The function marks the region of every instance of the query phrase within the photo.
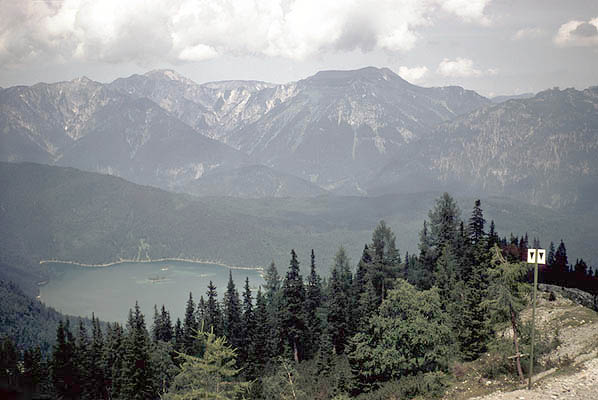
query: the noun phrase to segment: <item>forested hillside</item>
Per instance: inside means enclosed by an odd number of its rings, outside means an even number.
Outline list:
[[[183,320],[172,321],[168,309],[156,305],[151,325],[135,304],[125,327],[117,323],[107,325],[103,330],[95,318],[90,328],[59,322],[49,370],[35,379],[48,382],[42,389],[61,397],[78,398],[151,399],[158,398],[183,399],[190,395],[229,398],[240,392],[253,399],[282,399],[293,393],[296,398],[321,399],[352,397],[363,399],[387,398],[390,393],[401,396],[439,396],[449,383],[453,362],[474,360],[487,351],[502,351],[511,341],[494,334],[497,322],[509,323],[515,332],[514,345],[523,353],[530,339],[517,315],[528,301],[530,266],[521,261],[531,246],[539,247],[537,239],[522,236],[500,237],[493,221],[486,223],[481,202],[477,201],[468,217],[463,218],[456,201],[447,192],[437,199],[420,232],[418,253],[401,255],[397,247],[396,236],[383,220],[377,225],[356,266],[349,259],[343,246],[337,250],[329,274],[319,274],[317,253],[311,251],[309,272],[304,279],[296,252],[292,249],[288,268],[279,268],[273,262],[265,273],[265,285],[254,291],[247,282],[237,290],[231,274],[226,288],[216,288],[212,283],[205,294],[189,293]],[[540,281],[577,286],[598,294],[598,275],[581,260],[570,266],[565,245],[561,242],[557,249],[550,245],[546,268],[540,270]],[[7,383],[24,381],[11,363],[4,369],[14,375],[3,376]],[[552,345],[542,337],[538,351],[547,351]],[[9,339],[3,346],[5,354],[15,354]],[[518,362],[514,373],[522,374],[526,366]]]

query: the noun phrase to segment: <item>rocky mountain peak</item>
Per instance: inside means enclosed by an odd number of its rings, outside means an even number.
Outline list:
[[[144,74],[145,77],[157,80],[162,80],[180,82],[184,84],[191,85],[197,85],[195,82],[173,70],[169,69],[155,69],[157,70],[152,70]]]
[[[302,82],[308,82],[315,85],[330,84],[330,85],[347,84],[357,81],[364,81],[369,83],[393,81],[411,85],[388,68],[378,68],[369,66],[360,69],[352,70],[333,70],[319,71],[314,75],[303,80]]]

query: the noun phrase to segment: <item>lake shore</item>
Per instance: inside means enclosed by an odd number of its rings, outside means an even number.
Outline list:
[[[260,266],[240,266],[227,264],[219,261],[209,260],[195,259],[177,258],[172,258],[146,259],[145,260],[123,259],[112,262],[100,264],[90,264],[73,261],[55,260],[57,259],[45,260],[41,260],[39,264],[57,263],[74,265],[83,267],[94,268],[99,268],[115,266],[120,264],[129,263],[144,263],[167,262],[175,261],[199,264],[211,264],[220,266],[234,270],[250,270],[263,272],[264,268]]]

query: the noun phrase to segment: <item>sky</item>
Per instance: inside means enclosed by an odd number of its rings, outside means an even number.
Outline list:
[[[410,82],[423,86],[459,85],[487,96],[536,92],[553,87],[582,89],[598,84],[598,0],[234,0],[0,0],[0,87],[69,80],[83,76],[102,82],[155,69],[172,69],[199,83],[218,80],[249,79],[281,83],[303,79],[321,70],[361,68],[367,66],[388,67]]]

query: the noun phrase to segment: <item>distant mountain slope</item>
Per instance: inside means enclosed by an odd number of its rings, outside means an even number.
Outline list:
[[[329,190],[350,194],[365,194],[364,188],[370,176],[392,159],[409,160],[413,145],[429,134],[436,124],[452,119],[458,115],[489,103],[489,101],[473,92],[454,87],[442,88],[422,88],[410,84],[388,69],[366,68],[355,71],[325,71],[277,90],[286,97],[274,102],[274,106],[257,121],[227,134],[227,142],[252,156],[266,165],[311,181]]]
[[[513,100],[490,107],[483,108],[439,126],[433,134],[433,140],[427,143],[432,175],[437,176],[443,181],[456,181],[469,190],[475,192],[498,193],[540,205],[559,208],[574,205],[581,209],[595,208],[598,197],[598,87],[592,87],[582,91],[571,89],[561,90],[555,89],[542,92],[530,99]]]
[[[253,81],[235,81],[215,82],[199,85],[169,70],[153,71],[142,76],[136,75],[114,81],[110,87],[138,97],[149,98],[203,134],[221,141],[252,156],[255,160],[280,172],[291,174],[338,193],[364,194],[364,182],[391,158],[406,158],[413,146],[437,124],[490,103],[488,99],[459,87],[423,88],[408,83],[388,69],[369,68],[351,71],[324,71],[301,81],[278,85]]]
[[[145,98],[136,98],[108,88],[102,84],[83,78],[68,82],[9,88],[0,92],[0,160],[13,161],[32,161],[76,167],[90,171],[107,172],[140,183],[175,189],[213,170],[239,167],[248,159],[245,155],[223,144],[200,135],[190,127],[169,114],[155,103]]]
[[[135,259],[140,252],[152,258],[171,257],[211,259],[239,265],[267,265],[273,259],[282,271],[288,267],[290,249],[296,249],[303,267],[308,267],[310,250],[315,249],[318,268],[323,272],[329,271],[335,253],[340,245],[345,246],[355,265],[365,243],[370,242],[373,228],[383,218],[397,235],[397,243],[403,255],[406,250],[417,253],[417,240],[423,221],[439,196],[439,192],[373,197],[343,197],[326,195],[312,198],[289,198],[243,199],[228,197],[197,198],[189,195],[169,193],[155,188],[136,185],[115,177],[65,168],[26,163],[0,163],[0,247],[0,263],[16,267],[42,278],[49,272],[37,263],[42,259],[70,260],[89,263],[104,263],[121,259]],[[544,245],[562,238],[566,241],[570,259],[581,257],[590,262],[598,260],[598,251],[594,245],[598,238],[598,230],[591,214],[571,214],[534,206],[502,198],[481,199],[487,221],[494,218],[498,232],[504,235],[529,233],[530,237],[538,236]],[[463,217],[468,218],[474,198],[458,197]]]
[[[118,175],[134,182],[205,195],[262,196],[312,196],[321,193],[315,186],[338,195],[374,195],[448,190],[487,196],[509,196],[541,206],[592,209],[598,194],[598,120],[597,88],[543,91],[532,98],[515,98],[496,104],[474,92],[458,87],[424,88],[408,83],[390,70],[370,67],[351,71],[323,71],[300,81],[277,85],[258,81],[229,81],[198,84],[172,71],[158,70],[102,84],[83,78],[68,82],[9,88],[0,91],[0,161],[29,161],[68,166]],[[268,168],[244,170],[240,169],[257,163]]]
[[[253,165],[226,171],[213,173],[199,180],[193,181],[184,187],[184,191],[191,194],[202,196],[228,196],[244,198],[293,197],[309,197],[322,195],[328,192],[316,185],[292,175],[277,172],[273,169],[262,165]]]
[[[142,75],[135,75],[125,78],[120,78],[109,84],[109,87],[137,98],[146,98],[152,100],[174,116],[206,136],[216,139],[228,144],[225,132],[238,129],[248,122],[252,122],[263,115],[267,110],[267,103],[271,94],[272,90],[276,85],[264,82],[254,81],[225,81],[208,83],[200,85],[171,70],[155,70]]]
[[[527,99],[532,98],[536,95],[533,93],[521,93],[523,94],[513,95],[503,95],[492,97],[490,99],[493,103],[498,104],[509,100],[516,99]]]

